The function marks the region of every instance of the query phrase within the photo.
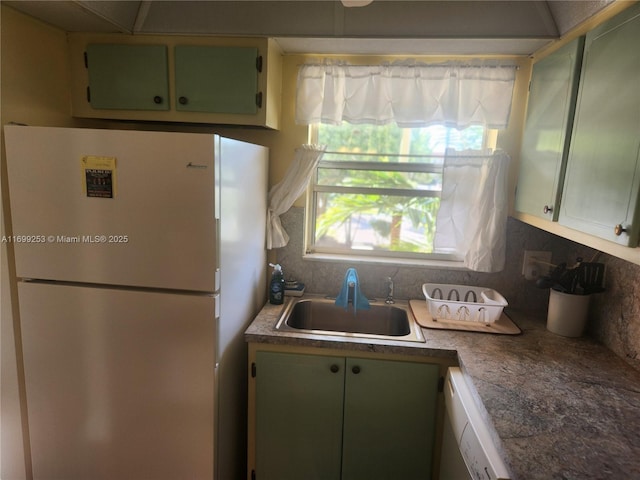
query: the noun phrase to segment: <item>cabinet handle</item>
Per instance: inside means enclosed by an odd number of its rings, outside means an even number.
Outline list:
[[[180,96],[178,100],[181,105],[185,105],[188,104],[188,98],[183,96]]]
[[[355,374],[359,374],[361,370],[359,366],[353,366],[352,369],[352,373]]]
[[[620,224],[617,224],[614,228],[614,232],[616,236],[619,236],[623,234],[621,233],[627,232],[627,229],[622,226],[624,225]]]
[[[154,96],[153,100],[155,104],[159,104],[163,103],[163,98],[160,96]]]
[[[330,367],[330,371],[333,373],[335,373],[339,372],[339,366],[336,364],[332,364]]]
[[[553,212],[553,206],[545,205],[543,209],[543,211],[545,214],[549,214],[549,213]]]

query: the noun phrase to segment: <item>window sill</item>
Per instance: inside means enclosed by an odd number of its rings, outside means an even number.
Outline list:
[[[303,254],[303,260],[325,262],[332,262],[379,265],[386,265],[427,268],[447,270],[461,270],[468,271],[462,261],[444,260],[424,259],[389,258],[379,257],[317,253]]]

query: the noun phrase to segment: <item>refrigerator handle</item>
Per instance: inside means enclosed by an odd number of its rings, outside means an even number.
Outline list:
[[[216,242],[215,251],[215,291],[219,291],[220,287],[221,277],[220,269],[221,270],[221,257],[220,253],[221,237],[221,221],[218,216],[215,220],[215,233],[214,237]]]
[[[215,242],[215,291],[219,291],[221,282],[221,240],[221,191],[222,187],[221,182],[221,152],[222,148],[221,143],[221,138],[217,135],[214,136],[214,176],[213,180],[214,188],[214,216],[215,220],[214,225],[215,230],[214,234]]]
[[[221,348],[220,337],[221,339],[220,322],[221,311],[220,300],[220,295],[215,293],[214,297],[214,329],[216,342],[215,340],[214,345],[214,364],[216,372],[215,380],[217,384],[217,371],[219,366],[221,354],[222,354]]]

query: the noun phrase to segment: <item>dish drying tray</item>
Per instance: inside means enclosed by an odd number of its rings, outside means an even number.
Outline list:
[[[509,303],[495,290],[483,287],[474,287],[463,285],[439,284],[430,284],[426,283],[421,286],[425,296],[429,312],[434,321],[447,321],[476,322],[486,324],[492,324],[500,318],[503,310]]]

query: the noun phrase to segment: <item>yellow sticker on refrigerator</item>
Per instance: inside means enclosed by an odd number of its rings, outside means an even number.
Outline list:
[[[109,157],[88,155],[81,158],[83,190],[87,197],[108,198],[113,198],[116,193],[116,157]]]

